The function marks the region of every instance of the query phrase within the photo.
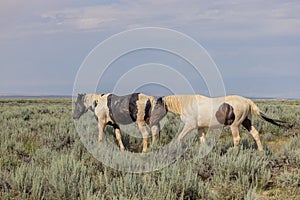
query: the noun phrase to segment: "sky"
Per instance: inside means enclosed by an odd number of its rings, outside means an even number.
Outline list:
[[[208,1],[191,0],[187,1],[171,0],[107,0],[101,1],[91,0],[87,1],[77,0],[29,0],[25,1],[11,0],[9,1],[0,1],[0,95],[71,95],[78,70],[87,56],[97,45],[115,34],[135,28],[152,27],[166,28],[182,32],[195,40],[204,47],[218,68],[222,77],[227,94],[234,94],[251,97],[300,98],[300,1],[283,1],[279,0],[263,1],[256,0]],[[134,52],[121,58],[113,63],[109,74],[111,78],[106,78],[96,92],[110,92],[117,81],[116,74],[124,73],[134,66],[154,62],[176,67],[177,70],[186,72],[187,79],[191,81],[193,86],[199,84],[197,92],[208,95],[203,79],[196,80],[190,67],[181,59],[159,51],[144,50],[139,52]],[[145,85],[140,87],[141,91],[153,94],[162,94],[170,92],[167,85],[162,87]]]

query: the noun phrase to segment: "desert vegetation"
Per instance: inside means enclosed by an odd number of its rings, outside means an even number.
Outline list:
[[[71,99],[0,99],[0,199],[300,199],[300,101],[266,100],[255,101],[262,111],[271,117],[282,119],[294,125],[292,129],[287,130],[279,128],[257,118],[256,117],[253,123],[261,134],[261,138],[264,146],[264,152],[259,152],[253,139],[246,130],[241,128],[241,144],[239,149],[233,149],[233,141],[229,130],[225,128],[212,151],[206,156],[202,158],[197,150],[201,145],[199,137],[195,137],[190,148],[172,164],[160,170],[146,173],[128,173],[116,170],[106,166],[92,156],[83,145],[76,131],[72,117],[72,104]],[[168,124],[163,127],[159,140],[153,148],[160,148],[175,138],[180,122],[174,115],[167,114]],[[127,151],[136,152],[141,152],[142,146],[142,139],[123,134],[122,138]],[[115,137],[111,128],[107,126],[105,139],[117,144]]]

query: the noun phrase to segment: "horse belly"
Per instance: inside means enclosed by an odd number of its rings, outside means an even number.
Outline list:
[[[211,99],[205,99],[205,101],[201,101],[199,104],[198,125],[199,127],[208,128],[218,128],[223,126],[223,124],[220,124],[220,123],[216,117],[216,113],[219,108],[220,103],[216,101],[214,102],[211,101]]]
[[[109,101],[108,105],[111,119],[116,123],[123,124],[125,125],[134,122],[135,120],[132,116],[132,115],[130,111],[130,95],[122,96],[111,95],[111,99]]]
[[[117,124],[121,124],[125,125],[133,123],[133,121],[129,113],[130,112],[120,112],[118,111],[114,113],[114,120]]]

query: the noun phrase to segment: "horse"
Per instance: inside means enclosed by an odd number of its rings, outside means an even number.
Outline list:
[[[135,93],[123,96],[119,96],[109,93],[105,94],[78,94],[76,101],[73,115],[73,119],[78,119],[85,113],[89,110],[93,112],[98,122],[98,143],[101,144],[104,132],[106,125],[111,125],[115,132],[117,141],[118,141],[121,151],[124,151],[125,148],[121,139],[121,133],[120,128],[118,124],[126,125],[131,123],[136,122],[142,135],[143,139],[143,147],[142,152],[147,152],[147,145],[148,133],[146,129],[146,124],[150,125],[149,124],[151,111],[155,104],[155,98],[141,93]],[[159,123],[152,123],[150,127],[152,133],[153,141],[155,140],[155,136],[159,133]]]
[[[251,134],[256,142],[259,151],[263,151],[263,149],[258,132],[252,124],[252,115],[255,115],[266,121],[278,126],[286,128],[291,128],[292,126],[283,121],[271,118],[262,113],[255,103],[251,100],[240,96],[228,96],[216,98],[211,98],[200,95],[172,95],[158,98],[151,114],[150,123],[157,124],[169,111],[180,116],[181,120],[184,124],[184,127],[177,139],[179,144],[186,134],[191,131],[197,129],[201,137],[200,139],[203,144],[205,141],[205,135],[204,128],[218,128],[226,126],[230,126],[233,137],[234,147],[237,148],[240,141],[239,126],[242,124]]]

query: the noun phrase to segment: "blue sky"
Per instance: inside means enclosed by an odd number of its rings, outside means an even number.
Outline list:
[[[151,26],[169,28],[185,33],[200,43],[208,52],[220,70],[224,81],[227,94],[237,94],[245,96],[260,97],[300,98],[300,3],[296,1],[221,1],[203,1],[193,0],[189,1],[169,0],[162,1],[154,0],[95,1],[63,0],[33,0],[23,1],[11,0],[0,2],[0,57],[1,61],[0,76],[0,94],[51,94],[68,95],[72,93],[74,80],[77,72],[84,59],[95,46],[112,35],[130,29]],[[134,59],[138,57],[141,61],[152,62],[151,58],[156,57],[155,53],[148,54],[144,52],[128,58]],[[120,66],[137,63],[122,59],[117,62]],[[146,91],[152,89],[147,86]],[[103,90],[109,90],[109,86]]]

